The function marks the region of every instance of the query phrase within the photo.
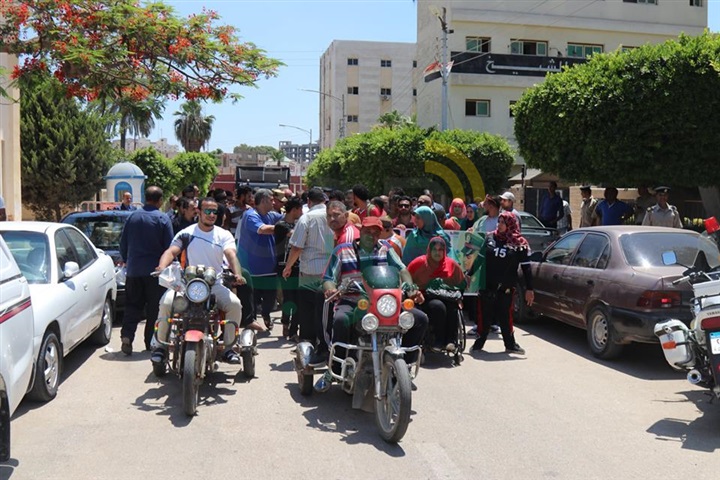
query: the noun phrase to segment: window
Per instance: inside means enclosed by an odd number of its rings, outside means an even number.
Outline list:
[[[466,51],[473,52],[477,52],[490,53],[490,45],[491,39],[488,37],[481,37],[469,36],[465,38],[466,42]]]
[[[548,252],[545,259],[547,263],[569,265],[574,251],[580,241],[585,236],[581,233],[576,234],[570,234],[558,241]]]
[[[589,234],[580,245],[572,261],[572,266],[587,268],[595,268],[604,269],[608,263],[609,255],[609,241],[605,236],[596,234]]]
[[[601,45],[582,44],[568,43],[567,53],[569,57],[575,57],[582,58],[589,57],[590,55],[603,52],[603,46]]]
[[[412,65],[413,68],[417,68],[417,61],[415,60],[413,60]]]
[[[657,4],[657,0],[623,0],[623,2],[628,3],[648,4]]]
[[[490,100],[466,100],[465,104],[466,116],[473,116],[490,117]]]
[[[702,7],[703,5],[702,0],[689,0],[689,4],[692,8],[694,6],[697,7]]]
[[[358,59],[356,58],[348,58],[347,61],[348,66],[357,66],[358,64]]]
[[[515,100],[511,100],[510,102],[509,100],[509,117],[513,118],[514,116],[514,106],[516,103],[516,101]]]
[[[413,93],[413,97],[416,97],[417,95],[417,89],[413,88],[412,95]]]
[[[381,67],[388,67],[388,68],[392,66],[392,61],[390,60],[381,60]]]
[[[350,123],[357,123],[358,121],[358,116],[356,115],[348,115],[347,118],[347,122]]]
[[[516,40],[511,42],[511,54],[547,56],[548,43],[544,41]]]
[[[353,87],[348,87],[347,89],[347,93],[350,95],[358,95],[359,93],[359,87],[355,86]]]
[[[96,256],[94,249],[82,235],[72,228],[65,228],[64,231],[67,235],[77,255],[80,269],[82,270],[95,260]]]
[[[381,88],[380,91],[380,95],[383,96],[391,96],[391,88]]]

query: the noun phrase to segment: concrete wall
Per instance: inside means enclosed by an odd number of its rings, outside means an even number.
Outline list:
[[[5,201],[7,220],[22,220],[21,171],[19,90],[15,88],[9,88],[7,79],[3,78],[0,81],[12,99],[0,98],[0,193]],[[16,56],[0,53],[0,67],[10,73],[18,63]]]

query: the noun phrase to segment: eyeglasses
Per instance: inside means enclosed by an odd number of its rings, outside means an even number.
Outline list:
[[[203,210],[204,214],[209,215],[217,215],[218,211],[217,209],[205,209]]]

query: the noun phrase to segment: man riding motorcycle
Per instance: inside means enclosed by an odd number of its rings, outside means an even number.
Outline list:
[[[214,226],[218,210],[218,203],[212,198],[208,197],[200,201],[198,223],[181,230],[174,238],[170,246],[162,255],[156,270],[160,272],[170,265],[176,257],[186,252],[188,265],[202,265],[213,268],[218,272],[223,272],[223,257],[226,259],[235,278],[235,283],[241,285],[245,283],[237,257],[234,237],[227,230]],[[236,337],[236,330],[240,324],[242,310],[240,301],[234,293],[220,282],[216,282],[211,288],[211,293],[215,296],[217,304],[226,315],[226,324],[224,328],[224,340],[225,350],[223,358],[227,363],[238,364],[241,360],[240,356],[232,350]],[[168,289],[160,301],[156,336],[160,344],[153,352],[151,360],[156,363],[161,363],[165,360],[167,353],[164,345],[168,343],[170,331],[170,323],[166,320],[171,316],[174,291]]]
[[[422,303],[423,299],[422,295],[412,283],[412,279],[405,266],[389,244],[379,239],[383,226],[378,217],[366,217],[362,222],[359,239],[352,242],[338,245],[334,250],[331,256],[323,278],[323,288],[326,299],[337,292],[337,286],[346,279],[356,280],[362,285],[362,271],[366,266],[389,265],[397,268],[405,290],[409,292],[416,303]],[[355,319],[353,314],[360,296],[352,290],[340,298],[336,305],[333,317],[332,334],[333,342],[351,343],[352,330],[355,326]],[[421,345],[428,323],[428,316],[416,307],[410,310],[415,320],[414,325],[403,337],[403,346]],[[311,363],[318,364],[327,361],[327,354],[312,358]],[[414,363],[417,359],[418,352],[410,352],[406,363]],[[339,358],[344,358],[346,354],[345,349],[337,348],[336,353]],[[340,367],[336,362],[334,368]]]

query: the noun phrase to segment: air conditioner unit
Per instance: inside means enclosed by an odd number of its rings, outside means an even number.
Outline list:
[[[382,101],[386,101],[390,100],[390,96],[388,95],[382,95],[380,96]]]

